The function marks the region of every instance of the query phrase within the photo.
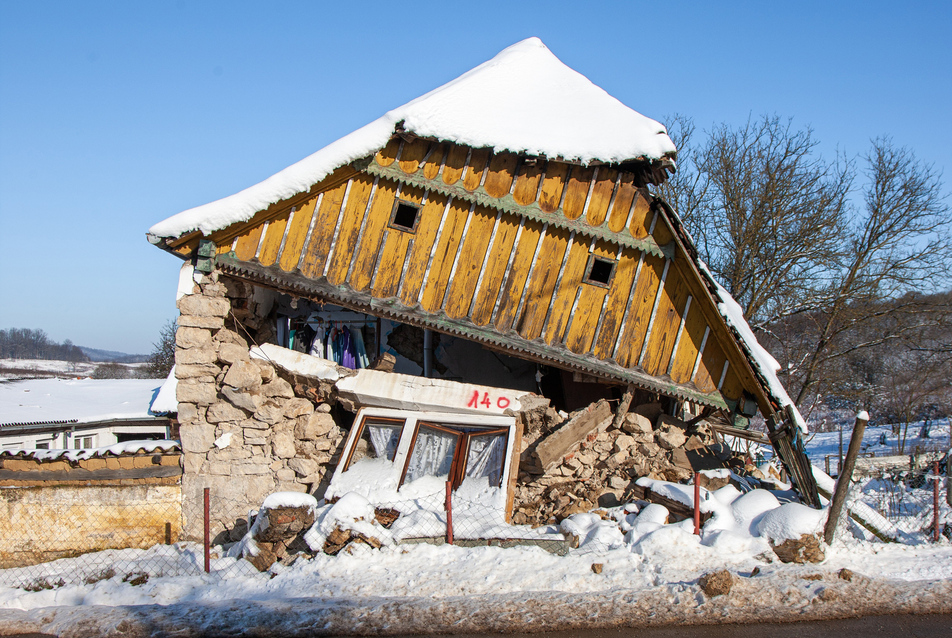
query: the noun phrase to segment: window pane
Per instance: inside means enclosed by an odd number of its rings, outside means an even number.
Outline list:
[[[401,426],[369,424],[364,428],[368,434],[374,456],[385,458],[392,461],[395,455],[400,436],[401,430]]]
[[[415,443],[408,462],[405,482],[409,483],[424,476],[432,476],[448,478],[452,467],[453,459],[459,435],[438,430],[421,424]]]
[[[465,474],[466,478],[477,478],[488,477],[490,486],[499,486],[501,482],[504,460],[506,437],[502,434],[471,436]]]
[[[395,455],[403,424],[402,422],[396,423],[389,421],[376,421],[368,418],[364,423],[360,438],[357,442],[350,461],[350,465],[360,460],[365,459],[383,458],[392,461]]]

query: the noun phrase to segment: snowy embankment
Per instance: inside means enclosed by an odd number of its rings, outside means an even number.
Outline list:
[[[702,491],[703,509],[712,514],[699,537],[692,533],[693,522],[665,523],[667,513],[661,505],[634,504],[597,514],[578,514],[563,522],[560,529],[579,538],[580,546],[561,558],[535,547],[518,548],[392,545],[376,550],[358,544],[334,557],[321,553],[288,566],[277,565],[268,573],[258,573],[246,561],[226,558],[213,559],[211,575],[197,573],[202,561],[200,546],[187,544],[114,552],[115,574],[92,584],[69,578],[72,558],[44,565],[51,577],[65,574],[66,585],[35,592],[0,589],[0,631],[47,632],[61,636],[118,636],[207,635],[268,636],[496,632],[720,622],[785,621],[902,612],[952,612],[952,546],[948,541],[914,546],[886,545],[856,540],[844,529],[818,566],[779,563],[769,543],[820,529],[826,515],[794,503],[783,505],[766,489],[741,494],[731,485],[713,492]],[[734,586],[727,595],[708,597],[698,585],[699,576],[723,568],[734,574]],[[690,497],[676,486],[653,481],[651,488],[678,500]],[[128,574],[152,573],[145,583],[131,585]]]
[[[361,551],[349,556],[320,557],[272,578],[265,574],[221,580],[214,577],[157,578],[137,587],[113,580],[33,594],[36,608],[0,611],[1,633],[37,631],[62,636],[157,636],[170,635],[289,636],[540,631],[585,627],[640,626],[693,623],[784,621],[906,612],[949,612],[952,608],[952,575],[935,576],[952,565],[952,550],[948,547],[923,553],[899,546],[878,552],[835,545],[823,566],[795,566],[744,560],[729,566],[737,578],[730,594],[709,599],[696,584],[700,573],[723,566],[723,557],[685,536],[659,545],[646,555],[619,549],[594,559],[605,564],[601,575],[591,572],[592,556],[555,557],[537,549],[465,548],[421,546]],[[855,574],[850,582],[836,576],[842,565],[858,572],[883,565],[885,578]],[[929,580],[902,580],[926,576]],[[761,571],[751,577],[753,566]]]

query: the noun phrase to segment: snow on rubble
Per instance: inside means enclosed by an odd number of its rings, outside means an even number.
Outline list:
[[[261,626],[283,635],[309,635],[315,626],[327,634],[495,631],[513,631],[681,622],[793,620],[905,611],[952,611],[952,546],[947,542],[909,546],[865,542],[841,531],[820,565],[780,564],[771,551],[771,542],[820,530],[827,514],[795,503],[782,503],[772,492],[760,489],[742,493],[731,484],[714,491],[701,490],[702,508],[712,514],[699,536],[693,535],[693,521],[671,522],[664,506],[635,501],[620,507],[573,515],[561,523],[559,530],[579,543],[563,557],[529,546],[512,548],[385,544],[378,550],[359,543],[333,557],[320,552],[259,574],[246,560],[225,556],[225,547],[214,547],[211,574],[201,573],[202,546],[190,543],[106,552],[116,575],[89,584],[70,576],[81,556],[42,565],[50,581],[63,577],[64,585],[34,592],[0,588],[0,622],[21,631],[41,631],[62,636],[115,635],[135,629],[167,636],[186,629],[248,636]],[[367,522],[374,511],[365,497],[349,492],[334,504],[323,504],[306,495],[280,493],[265,502],[272,507],[314,507],[317,515],[309,533],[317,543],[334,525],[350,525],[369,534],[380,532]],[[700,575],[724,568],[733,574],[734,586],[728,595],[709,597],[697,585]],[[681,502],[693,500],[693,487],[650,480],[649,488]],[[137,587],[122,579],[129,573],[148,573],[149,578]]]
[[[579,73],[564,65],[538,38],[529,38],[505,49],[490,60],[442,86],[403,105],[263,181],[240,192],[208,204],[187,210],[155,225],[147,232],[152,242],[197,230],[207,235],[231,224],[250,219],[256,212],[307,189],[340,167],[376,152],[383,147],[398,128],[417,135],[471,146],[589,163],[595,160],[610,163],[673,156],[676,150],[663,125],[632,110]]]

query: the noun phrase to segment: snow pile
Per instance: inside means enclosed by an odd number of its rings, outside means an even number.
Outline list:
[[[164,237],[177,237],[197,229],[206,235],[232,224],[250,219],[257,211],[306,190],[341,166],[374,153],[385,145],[400,123],[404,130],[421,136],[468,145],[584,162],[597,160],[610,163],[636,159],[659,159],[677,152],[662,125],[632,110],[557,59],[538,38],[530,38],[507,48],[490,60],[446,84],[396,109],[254,186],[220,200],[188,210],[154,225],[147,234],[154,244]]]
[[[62,635],[121,635],[142,627],[144,634],[209,633],[243,635],[256,626],[286,636],[311,635],[317,626],[325,633],[415,633],[550,630],[569,628],[712,622],[729,616],[732,622],[791,620],[882,613],[952,612],[952,546],[948,542],[914,547],[868,543],[843,534],[827,549],[824,564],[804,566],[779,564],[770,551],[767,539],[792,538],[814,529],[827,512],[784,503],[763,489],[744,494],[729,486],[701,494],[711,514],[699,538],[692,533],[693,521],[670,523],[664,506],[640,502],[613,509],[577,514],[562,522],[561,530],[578,538],[579,546],[560,557],[535,547],[472,547],[386,544],[378,551],[360,543],[334,557],[322,554],[259,574],[247,561],[222,556],[222,548],[213,548],[212,574],[203,575],[201,546],[185,543],[142,550],[116,550],[39,565],[49,583],[62,577],[64,585],[34,592],[0,587],[0,622],[5,628]],[[345,495],[336,504],[318,507],[313,534],[327,533],[340,526],[381,538],[370,501],[356,494]],[[708,599],[696,584],[702,574],[725,567],[736,575],[731,594]],[[76,577],[79,565],[90,556],[110,561],[114,574],[86,581]],[[316,502],[308,495],[281,493],[266,500],[267,506],[310,506]],[[681,488],[652,483],[653,490],[679,496]],[[146,573],[148,580],[134,587],[126,576]],[[856,571],[850,582],[836,576],[841,567]],[[13,575],[20,570],[1,570],[0,582]]]
[[[325,506],[318,512],[315,523],[304,536],[304,540],[313,551],[318,552],[322,550],[327,536],[337,529],[344,531],[349,531],[379,540],[383,545],[393,545],[393,538],[390,532],[376,521],[375,507],[364,497],[353,492],[345,495],[334,504]]]

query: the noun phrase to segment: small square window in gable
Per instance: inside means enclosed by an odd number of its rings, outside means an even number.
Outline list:
[[[403,200],[397,200],[393,206],[389,227],[411,233],[415,232],[420,216],[420,206]]]
[[[590,255],[583,282],[602,287],[609,287],[615,272],[617,262],[611,259],[599,257],[595,255]]]

